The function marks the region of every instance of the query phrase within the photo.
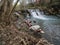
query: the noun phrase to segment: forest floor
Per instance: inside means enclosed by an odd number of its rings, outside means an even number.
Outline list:
[[[37,38],[33,36],[28,34],[28,33],[17,30],[14,25],[6,26],[5,28],[0,25],[0,45],[52,45],[54,44],[50,44],[46,39],[42,38]]]

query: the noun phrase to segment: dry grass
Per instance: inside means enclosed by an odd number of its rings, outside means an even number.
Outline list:
[[[41,38],[38,39],[32,36],[25,32],[18,31],[15,27],[14,25],[10,25],[12,26],[8,26],[4,28],[3,29],[1,25],[0,28],[0,41],[2,45],[51,45],[48,41],[42,38],[40,39]]]

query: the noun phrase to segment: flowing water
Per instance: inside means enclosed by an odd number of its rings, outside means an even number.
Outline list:
[[[25,18],[29,18],[32,22],[32,25],[36,25],[37,24],[41,26],[41,30],[42,28],[45,32],[45,34],[41,35],[48,40],[50,42],[56,45],[60,45],[60,18],[56,17],[57,16],[53,16],[49,15],[51,16],[45,15],[44,16],[43,12],[40,12],[39,9],[29,9],[28,11],[30,12],[31,16],[30,17],[28,16]],[[32,21],[36,21],[36,23],[35,23]],[[19,23],[17,24],[18,26],[19,28]]]
[[[40,15],[39,12],[39,10],[36,10],[34,13],[34,9],[32,13],[30,10],[32,17],[31,15],[31,20],[33,25],[37,24],[41,26],[41,27],[45,32],[46,33],[42,36],[45,38],[50,42],[56,45],[60,45],[60,18],[59,18],[55,16],[49,16],[43,15],[40,11]],[[37,23],[33,23],[33,20],[37,21],[35,22]],[[37,11],[38,15],[36,13]]]

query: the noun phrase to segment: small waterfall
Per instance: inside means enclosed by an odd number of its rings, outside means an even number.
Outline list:
[[[44,13],[39,11],[39,9],[32,9],[30,10],[31,16],[31,20],[33,20],[31,21],[36,20],[37,24],[39,24],[44,31],[46,32],[43,37],[44,37],[49,41],[52,43],[56,44],[54,45],[59,45],[60,43],[59,44],[60,40],[60,34],[59,36],[60,32],[60,19],[57,18],[59,17],[54,16],[50,16],[44,15]],[[33,22],[33,24],[34,24],[34,23]]]

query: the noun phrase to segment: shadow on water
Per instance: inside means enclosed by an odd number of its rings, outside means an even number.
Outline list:
[[[54,20],[56,21],[52,20],[48,21],[50,20],[46,21],[46,19],[42,25],[42,28],[45,32],[46,33],[42,36],[44,37],[50,42],[56,44],[54,45],[59,45],[60,43],[60,21],[58,20]]]

